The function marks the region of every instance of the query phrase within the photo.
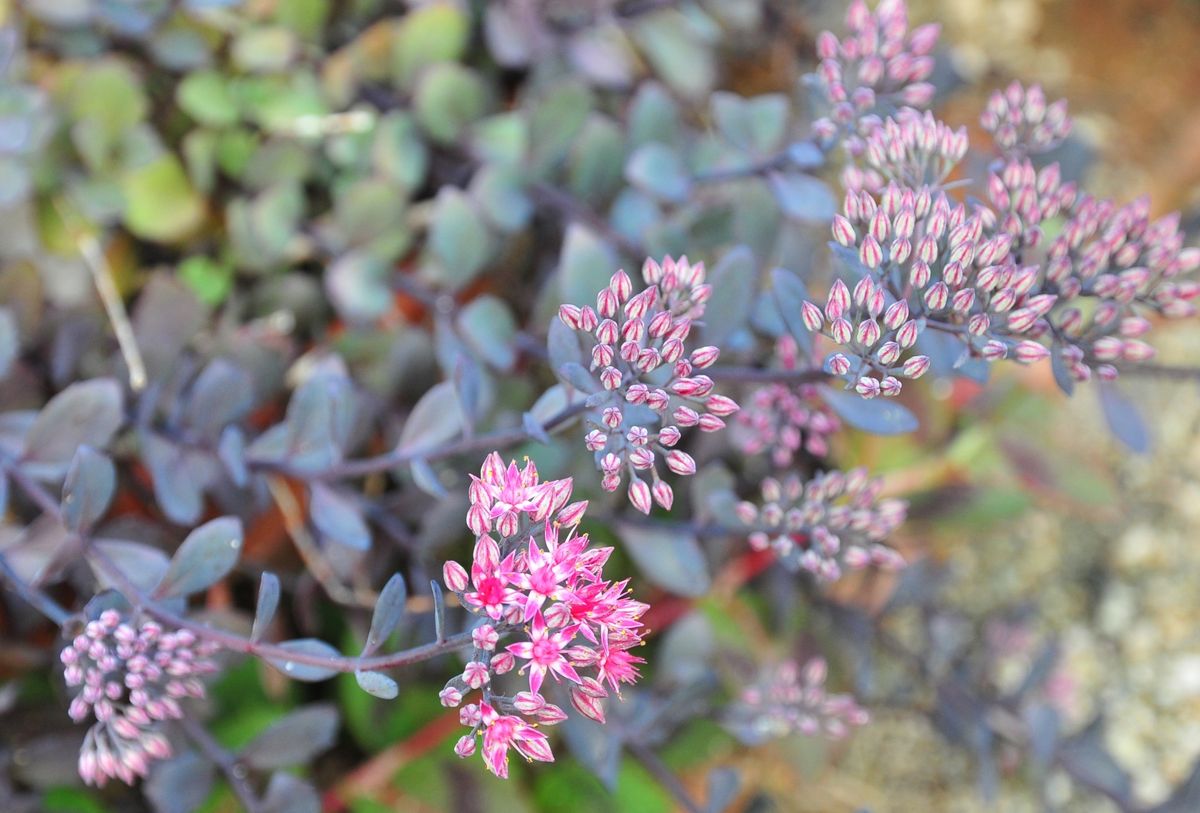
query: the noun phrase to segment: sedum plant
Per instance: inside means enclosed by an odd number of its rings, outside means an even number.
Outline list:
[[[5,509],[0,568],[16,631],[55,651],[55,701],[84,783],[134,786],[157,812],[201,809],[219,774],[239,805],[261,813],[320,809],[316,783],[293,773],[338,742],[339,718],[323,687],[241,743],[227,732],[229,681],[247,670],[253,683],[350,681],[360,715],[352,757],[394,745],[372,740],[371,717],[403,702],[462,726],[441,748],[520,782],[567,752],[612,790],[628,779],[625,753],[689,810],[721,810],[756,790],[718,766],[698,800],[658,756],[706,719],[746,749],[780,737],[843,739],[889,698],[842,651],[845,640],[887,639],[884,611],[868,614],[836,589],[860,577],[907,585],[906,498],[855,460],[853,437],[919,432],[933,410],[924,381],[970,379],[987,387],[994,362],[1048,365],[1065,394],[1094,378],[1117,437],[1140,450],[1149,435],[1115,380],[1155,368],[1148,336],[1161,320],[1194,316],[1200,249],[1186,246],[1178,215],[1151,220],[1149,203],[1097,200],[1054,157],[1072,144],[1066,106],[1021,83],[994,93],[981,113],[981,139],[937,119],[938,25],[910,26],[903,1],[853,2],[833,33],[772,2],[415,3],[31,1],[7,15],[0,187],[7,239],[0,251],[0,499]],[[942,680],[920,651],[896,659],[949,700],[945,730],[990,766],[1001,734],[1026,748],[1041,775],[1054,766],[1126,810],[1138,809],[1093,731],[1065,732],[1033,671],[1021,696],[996,698],[986,667]],[[766,96],[727,92],[722,43],[770,40],[775,14],[814,34],[806,73]],[[784,609],[752,612],[756,632],[720,639],[712,622],[729,596],[763,594]],[[27,781],[11,802],[32,809],[46,788]]]

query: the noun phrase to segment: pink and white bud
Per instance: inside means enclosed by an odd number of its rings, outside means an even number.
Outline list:
[[[480,661],[471,661],[466,666],[462,674],[462,679],[467,686],[473,689],[479,689],[490,682],[490,671],[487,664]]]
[[[851,366],[850,360],[843,354],[836,353],[829,356],[826,360],[825,366],[830,373],[840,376],[848,373]]]
[[[651,490],[655,501],[666,510],[670,510],[673,504],[673,491],[670,485],[662,480],[658,480],[654,484]]]
[[[693,458],[688,454],[680,450],[674,449],[666,455],[666,463],[668,468],[675,473],[682,476],[689,476],[695,474],[696,470],[696,464]]]
[[[925,355],[919,355],[909,358],[902,367],[903,376],[913,379],[919,378],[927,372],[930,366],[931,362],[929,357]]]
[[[602,699],[581,690],[577,687],[572,687],[570,694],[572,706],[583,715],[588,718],[602,724],[606,721]]]
[[[855,391],[863,397],[868,399],[876,397],[880,394],[881,387],[878,379],[868,376],[864,376],[859,378],[855,385]]]
[[[439,699],[442,706],[449,708],[456,708],[461,704],[463,697],[461,690],[454,686],[448,685],[439,692]]]
[[[467,758],[473,755],[476,750],[476,736],[469,734],[461,737],[456,743],[454,747],[455,754],[461,758]]]
[[[628,497],[630,502],[636,509],[644,514],[649,514],[652,506],[652,499],[650,489],[646,482],[638,478],[632,478],[628,488]]]
[[[443,581],[447,588],[453,592],[460,593],[467,589],[469,582],[469,577],[465,569],[458,563],[454,561],[446,561],[443,566]]]
[[[807,329],[812,332],[819,332],[822,328],[824,324],[824,317],[819,307],[807,300],[802,303],[801,312],[803,321]]]
[[[733,399],[723,395],[718,394],[714,394],[709,396],[705,404],[706,409],[713,414],[722,417],[727,417],[739,411],[740,407]]]
[[[1033,341],[1022,341],[1016,344],[1014,351],[1014,356],[1017,361],[1023,364],[1030,364],[1042,361],[1050,355],[1050,350],[1041,344]]]

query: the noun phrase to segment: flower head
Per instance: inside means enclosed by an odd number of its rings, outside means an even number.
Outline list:
[[[738,516],[748,531],[750,545],[758,550],[773,549],[787,567],[811,573],[822,582],[831,582],[840,578],[846,568],[859,569],[872,565],[892,569],[904,566],[904,561],[897,551],[883,543],[906,517],[907,504],[899,500],[878,498],[883,486],[882,480],[869,478],[865,469],[859,468],[848,472],[830,471],[817,475],[806,483],[793,475],[780,481],[770,477],[763,481],[761,504],[745,501],[738,506]]]
[[[463,672],[451,679],[441,693],[443,705],[459,706],[467,693],[479,691],[483,699],[460,708],[460,721],[472,731],[457,744],[455,752],[464,757],[475,754],[475,736],[483,735],[482,753],[487,768],[499,776],[507,776],[507,756],[510,746],[529,759],[553,760],[547,739],[532,724],[552,725],[566,718],[564,710],[546,700],[542,692],[547,677],[571,686],[572,705],[593,719],[603,720],[604,681],[614,688],[637,680],[639,659],[628,651],[642,644],[642,616],[649,607],[627,595],[627,582],[607,582],[602,573],[612,549],[591,547],[587,535],[576,532],[587,504],[565,506],[532,527],[498,539],[486,533],[477,539],[469,579],[461,565],[446,563],[446,587],[458,595],[463,606],[481,619],[471,634],[475,649]],[[495,692],[496,677],[514,669],[527,676],[527,690],[508,698]],[[556,486],[569,495],[570,478]]]
[[[1048,104],[1043,90],[1037,84],[1027,88],[1014,81],[1006,89],[992,93],[980,120],[983,128],[991,134],[996,145],[1005,156],[1020,156],[1048,151],[1059,145],[1070,133],[1072,123],[1067,111],[1067,104],[1064,99]]]
[[[703,432],[715,432],[725,427],[724,419],[740,408],[732,399],[715,393],[713,380],[701,372],[717,360],[719,349],[710,346],[688,351],[686,344],[694,320],[700,317],[712,289],[706,283],[703,263],[692,264],[684,257],[657,262],[647,259],[642,274],[648,287],[633,295],[630,277],[619,270],[597,296],[596,308],[563,305],[559,313],[562,322],[590,339],[591,372],[597,376],[591,411],[585,415],[585,447],[594,454],[603,489],[615,492],[627,477],[627,495],[634,508],[649,514],[654,502],[667,509],[673,504],[673,490],[662,477],[660,465],[675,474],[685,476],[695,472],[695,461],[684,451],[674,448],[681,438],[681,429],[697,427]]]
[[[755,743],[796,733],[808,736],[824,736],[834,740],[844,738],[850,728],[867,724],[869,716],[850,695],[828,694],[825,689],[827,670],[824,659],[814,658],[802,667],[790,660],[764,668],[757,681],[745,689],[726,715],[726,724],[745,740]]]
[[[60,653],[66,685],[77,690],[68,711],[73,721],[96,720],[85,737],[79,760],[79,773],[86,783],[101,786],[114,777],[128,784],[147,774],[151,761],[170,757],[170,744],[159,729],[162,721],[183,717],[181,699],[204,696],[205,690],[200,678],[217,670],[211,658],[218,649],[208,641],[198,641],[188,629],[169,632],[150,620],[137,625],[110,608],[85,627]]]

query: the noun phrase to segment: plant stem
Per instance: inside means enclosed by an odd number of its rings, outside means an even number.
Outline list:
[[[148,615],[165,624],[180,629],[186,629],[231,651],[252,655],[276,662],[312,666],[338,672],[373,671],[399,667],[421,662],[472,644],[470,633],[463,633],[430,643],[392,653],[368,657],[326,656],[292,650],[278,645],[259,642],[193,620],[156,604],[152,597],[139,588],[111,558],[93,544],[89,537],[82,534],[79,538],[88,559],[102,569],[119,592]],[[19,466],[10,463],[6,467],[10,477],[43,511],[62,522],[61,509],[48,490],[28,476]]]
[[[183,718],[180,723],[189,737],[212,763],[221,770],[234,794],[248,813],[259,813],[264,808],[247,780],[245,768],[235,756],[220,745],[201,724],[189,718]]]
[[[703,807],[692,799],[687,790],[679,779],[661,760],[650,748],[639,743],[630,742],[625,744],[626,748],[680,804],[689,813],[703,813]]]

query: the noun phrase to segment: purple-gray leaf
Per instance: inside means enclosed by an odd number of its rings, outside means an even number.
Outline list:
[[[376,652],[396,628],[406,611],[407,593],[407,586],[402,574],[396,573],[390,578],[379,595],[374,611],[363,653],[365,655]]]
[[[116,474],[114,465],[108,457],[86,446],[81,446],[76,453],[68,470],[63,488],[62,513],[67,527],[74,531],[83,531],[88,529],[105,514],[114,494],[116,485]]]
[[[77,449],[84,445],[102,449],[106,446],[121,425],[123,418],[123,397],[120,385],[112,378],[102,378],[72,384],[52,398],[41,411],[25,435],[24,444],[23,466],[30,475],[42,479],[56,479],[64,474]]]
[[[261,576],[255,615],[249,640],[260,641],[273,620],[277,609],[280,597],[280,583],[278,577],[269,572],[264,572]]]
[[[243,530],[241,520],[235,517],[223,517],[211,521],[192,531],[184,541],[172,559],[166,574],[156,590],[156,595],[161,598],[183,596],[203,590],[220,580],[233,568],[238,559],[243,541]]]
[[[337,733],[339,721],[338,713],[332,705],[319,704],[310,706],[291,712],[273,723],[241,750],[240,757],[251,766],[260,770],[272,770],[306,763],[321,752],[327,750],[333,743]]]
[[[316,482],[311,486],[310,515],[317,530],[325,537],[337,543],[356,550],[364,551],[369,550],[371,542],[370,531],[363,517],[359,503],[352,497],[324,483]]]

